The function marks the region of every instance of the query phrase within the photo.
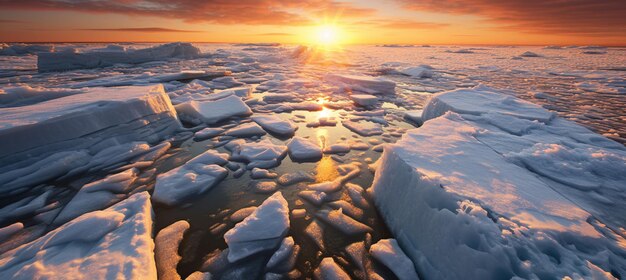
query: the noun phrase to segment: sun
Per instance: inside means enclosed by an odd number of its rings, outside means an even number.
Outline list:
[[[321,25],[316,28],[315,39],[316,43],[322,45],[326,46],[335,45],[339,44],[341,40],[341,33],[340,29],[336,26],[332,25]]]

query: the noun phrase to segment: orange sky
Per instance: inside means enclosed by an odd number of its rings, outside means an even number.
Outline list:
[[[327,23],[338,27],[341,42],[355,44],[512,44],[545,45],[549,44],[626,45],[626,1],[568,0],[557,1],[537,0],[515,1],[481,0],[387,0],[354,1],[308,0],[294,1],[282,0],[102,0],[13,0],[0,2],[0,41],[43,42],[99,42],[146,41],[153,42],[176,41],[205,42],[256,42],[309,43],[315,40],[317,27]]]

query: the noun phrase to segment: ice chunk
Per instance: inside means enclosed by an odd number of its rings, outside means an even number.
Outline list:
[[[360,106],[366,107],[369,106],[373,106],[377,104],[378,100],[377,96],[366,94],[353,94],[349,96],[353,101],[355,103]]]
[[[318,268],[315,269],[314,274],[316,279],[324,280],[328,279],[329,280],[349,280],[351,279],[349,275],[334,261],[332,257],[325,257],[321,262]]]
[[[77,217],[85,213],[106,208],[111,205],[124,198],[126,194],[130,191],[130,187],[137,177],[138,171],[133,168],[119,173],[110,175],[103,179],[84,185],[72,199],[61,211],[55,219],[54,224],[60,225]]]
[[[365,247],[365,243],[363,242],[358,242],[348,245],[345,249],[345,250],[352,261],[359,269],[364,271],[365,269],[365,260],[367,251]]]
[[[293,136],[297,127],[294,123],[288,120],[284,120],[277,116],[267,115],[256,115],[251,118],[264,129],[268,132],[276,135],[284,137],[288,137]]]
[[[401,280],[419,279],[419,278],[415,270],[413,262],[404,253],[395,239],[380,239],[377,243],[372,245],[370,249],[370,254],[377,260],[382,263],[387,267]]]
[[[181,220],[170,225],[159,231],[155,238],[155,252],[154,252],[157,270],[158,279],[167,279],[172,280],[181,279],[177,271],[177,266],[182,257],[178,253],[180,244],[186,231],[191,227],[187,221]]]
[[[276,192],[262,203],[252,214],[236,225],[223,236],[229,247],[228,260],[233,262],[259,252],[277,248],[287,233],[290,224],[289,219],[289,211],[287,202],[280,192]]]
[[[27,197],[16,202],[10,204],[0,209],[0,222],[5,223],[19,217],[31,215],[38,212],[42,208],[46,205],[48,198],[52,192],[49,190],[37,196]]]
[[[178,168],[173,169],[165,173],[159,174],[156,181],[152,198],[154,201],[168,205],[173,205],[181,203],[185,200],[206,192],[226,177],[228,170],[214,163],[220,163],[224,164],[228,161],[219,155],[228,155],[226,154],[219,154],[212,150],[206,152],[197,156]]]
[[[240,116],[248,116],[252,114],[251,110],[239,97],[231,95],[231,96],[216,100],[196,101],[190,101],[179,104],[175,106],[178,116],[183,120],[191,123],[198,124],[202,122],[209,124],[215,124],[233,117]]]
[[[81,53],[75,51],[69,50],[54,52],[42,52],[38,53],[37,67],[40,72],[47,71],[54,71],[93,68],[112,66],[119,63],[130,64],[136,64],[159,60],[164,60],[172,58],[178,58],[191,59],[200,57],[200,50],[189,43],[169,43],[161,45],[138,50],[121,48],[97,50]]]
[[[320,219],[334,227],[338,230],[347,235],[356,235],[374,231],[368,226],[363,224],[344,214],[341,208],[337,210],[321,210],[315,215]]]
[[[273,193],[278,187],[275,181],[254,181],[250,183],[255,189],[258,193]]]
[[[519,56],[524,57],[540,57],[542,56],[538,54],[533,52],[527,51],[523,53]]]
[[[258,142],[245,143],[237,146],[233,151],[230,159],[238,161],[242,160],[248,162],[280,161],[286,156],[287,152],[287,146],[273,144],[273,143],[266,139]],[[252,169],[253,167],[248,168]],[[261,168],[261,166],[257,166]]]
[[[250,206],[252,207],[248,207],[240,209],[236,211],[230,216],[230,220],[234,222],[240,222],[254,212],[257,208],[256,206]]]
[[[54,50],[54,45],[29,44],[17,43],[19,44],[0,44],[0,55],[7,56],[27,55],[32,54],[36,54],[40,52],[50,52]]]
[[[395,144],[386,146],[371,187],[376,206],[405,253],[411,258],[420,274],[428,278],[475,278],[512,277],[531,278],[548,276],[553,278],[574,277],[589,277],[598,270],[623,276],[626,263],[622,257],[626,252],[623,237],[607,229],[624,223],[623,215],[615,215],[624,211],[624,183],[626,149],[577,125],[558,118],[543,108],[491,90],[478,88],[447,92],[433,96],[424,111],[426,121],[422,127],[409,131]],[[502,117],[513,126],[542,122],[524,129],[503,129]],[[510,250],[518,253],[511,255]]]
[[[194,138],[199,141],[200,141],[212,138],[221,134],[225,131],[221,128],[204,128],[194,134]]]
[[[414,125],[421,126],[423,123],[422,117],[423,113],[423,110],[415,110],[413,111],[406,111],[404,114],[404,119],[410,121],[410,122],[416,124]]]
[[[280,185],[286,186],[291,185],[302,182],[311,182],[315,181],[315,177],[311,174],[304,171],[298,171],[294,173],[287,173],[280,176],[277,181]]]
[[[84,93],[85,90],[58,88],[53,88],[33,87],[26,85],[23,86],[0,89],[0,107],[14,107],[35,104],[44,101],[58,98],[76,94]]]
[[[416,78],[432,78],[434,73],[433,74],[433,69],[431,66],[427,65],[422,65],[418,66],[405,68],[399,71],[402,73],[402,74]]]
[[[138,140],[159,141],[181,127],[174,110],[162,85],[154,86],[121,87],[113,88],[91,88],[84,93],[67,96],[27,106],[0,110],[0,147],[0,162],[15,162],[29,158],[33,153],[43,157],[62,150],[70,150],[89,149],[95,153],[116,144],[127,143]]]
[[[298,162],[307,161],[316,161],[322,158],[322,152],[320,147],[315,143],[307,139],[297,136],[296,136],[287,144],[290,158],[294,161]]]
[[[267,263],[266,267],[268,271],[279,272],[285,273],[291,271],[294,267],[297,256],[299,250],[299,246],[295,245],[294,241],[292,237],[284,238],[279,248],[271,257]]]
[[[422,120],[426,121],[442,115],[449,111],[455,112],[461,114],[481,115],[487,113],[498,113],[528,120],[536,120],[545,123],[554,118],[555,114],[533,104],[513,97],[497,93],[495,90],[482,86],[471,89],[462,89],[434,94],[429,100],[423,111]]]
[[[325,250],[323,234],[323,228],[321,224],[316,220],[313,220],[305,229],[305,233],[314,241],[318,248],[322,250],[323,251]]]
[[[233,128],[227,130],[224,134],[228,136],[243,138],[249,138],[255,136],[261,136],[266,134],[265,130],[261,127],[255,123],[246,123]]]
[[[148,193],[144,192],[133,195],[127,199],[102,211],[90,212],[73,220],[37,239],[5,253],[0,256],[0,279],[15,279],[19,278],[30,279],[50,278],[55,279],[104,279],[108,278],[123,279],[136,279],[143,278],[156,279],[157,275],[153,251],[154,245],[152,238],[152,209]]]
[[[272,179],[277,177],[279,175],[278,174],[271,172],[265,169],[255,168],[254,167],[251,171],[251,177],[254,179]]]
[[[327,81],[334,82],[342,86],[353,90],[367,93],[372,94],[395,94],[395,90],[396,84],[392,81],[380,78],[369,76],[347,75],[335,74],[328,74],[325,78]]]
[[[333,144],[327,147],[323,150],[324,153],[329,154],[344,154],[350,152],[350,145],[343,143],[336,143],[338,144]]]
[[[352,131],[362,136],[370,136],[379,135],[383,134],[382,126],[380,124],[371,122],[360,122],[347,120],[343,120],[342,125]]]

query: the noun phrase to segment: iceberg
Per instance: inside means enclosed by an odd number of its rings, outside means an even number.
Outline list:
[[[178,42],[165,44],[138,50],[125,48],[117,46],[110,46],[106,48],[94,50],[87,52],[77,52],[74,48],[56,52],[39,52],[37,55],[37,67],[40,72],[53,71],[59,71],[105,67],[112,66],[116,64],[138,64],[152,61],[172,59],[172,58],[189,59],[197,58],[201,56],[200,50],[196,47],[189,43],[182,43]]]
[[[622,212],[626,211],[624,195],[626,176],[626,149],[621,145],[565,120],[538,106],[503,94],[485,87],[479,87],[440,93],[432,96],[424,110],[422,127],[408,131],[397,144],[387,145],[379,162],[371,190],[376,206],[404,252],[414,263],[418,273],[426,278],[537,278],[590,277],[596,273],[608,275],[625,275],[625,238],[619,229],[625,222]]]
[[[57,279],[156,279],[157,275],[153,250],[155,245],[152,236],[152,209],[148,192],[140,192],[104,210],[87,213],[71,221],[33,241],[0,255],[0,279],[40,279],[44,278]]]

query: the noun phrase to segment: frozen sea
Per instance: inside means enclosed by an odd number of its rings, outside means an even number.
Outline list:
[[[91,147],[47,144],[45,137],[62,137],[45,129],[33,136],[56,152],[86,150],[92,155],[46,161],[26,151],[14,156],[8,145],[0,148],[0,183],[0,234],[1,274],[25,277],[35,275],[6,268],[27,260],[29,256],[17,258],[15,248],[41,240],[83,213],[101,210],[144,190],[152,193],[153,235],[182,219],[189,223],[179,244],[156,244],[157,249],[172,246],[181,259],[172,266],[183,279],[200,270],[222,279],[268,279],[325,277],[367,279],[375,275],[388,279],[410,279],[417,275],[430,279],[451,275],[433,273],[435,266],[414,261],[421,258],[407,247],[407,234],[383,217],[391,212],[380,210],[388,201],[374,201],[371,188],[384,144],[393,144],[421,124],[420,112],[433,95],[454,90],[490,87],[502,95],[526,100],[618,143],[616,162],[624,164],[622,149],[626,141],[626,48],[578,47],[466,46],[350,46],[329,50],[286,45],[222,44],[194,44],[201,52],[193,58],[169,58],[132,64],[124,63],[63,71],[37,71],[37,54],[0,55],[0,110],[11,117],[32,106],[104,89],[115,91],[119,87],[161,85],[175,111],[172,115],[182,122],[182,127],[173,130],[169,123],[136,135],[104,141],[127,127],[141,126],[137,122],[108,125],[77,138],[99,138]],[[623,192],[612,186],[626,186],[624,174],[593,172],[592,183],[602,178],[593,195],[602,197],[588,204],[565,194],[566,201],[571,200],[608,228],[603,234],[623,243],[625,222],[593,207],[600,201],[615,205],[615,209],[626,210],[623,202],[604,200],[612,193],[601,190],[606,186],[622,196]],[[155,44],[55,44],[56,52],[91,53],[148,48]],[[612,277],[623,278],[625,243],[610,250],[604,261],[591,262]],[[271,196],[280,190],[288,209],[286,232],[264,232],[263,222],[280,229],[281,200]],[[547,276],[536,271],[512,268],[513,274],[472,275],[488,278]],[[306,160],[296,159],[295,137],[308,142],[319,151],[302,152]],[[570,262],[569,253],[537,247],[548,256]],[[241,112],[225,117],[219,106],[208,106],[229,97],[240,101],[223,105],[226,111]],[[391,263],[414,263],[407,272],[388,264],[390,254],[398,259]],[[158,185],[180,188],[179,192],[154,193]],[[156,266],[160,278],[169,260],[160,260],[157,253]],[[16,119],[1,126],[5,129],[26,124]],[[396,237],[408,256],[398,253],[398,243],[385,241]],[[563,185],[569,182],[555,179],[550,172],[540,174]],[[164,118],[154,121],[147,113],[145,122],[164,123]],[[571,184],[584,189],[589,183],[577,181]],[[522,256],[520,260],[533,264],[534,258]],[[586,266],[577,259],[566,265]],[[103,146],[110,146],[109,152],[97,154]],[[591,255],[596,247],[579,249]],[[260,234],[258,238],[246,235],[246,230]],[[85,118],[85,126],[99,121]],[[80,120],[70,124],[81,130]],[[273,121],[265,122],[257,117],[266,116]],[[566,271],[569,266],[551,268]],[[5,130],[0,136],[11,139]],[[224,159],[206,151],[218,152]],[[127,147],[115,149],[120,142]],[[32,173],[44,180],[32,179]],[[387,87],[395,83],[392,93]],[[50,171],[56,165],[65,167]]]

